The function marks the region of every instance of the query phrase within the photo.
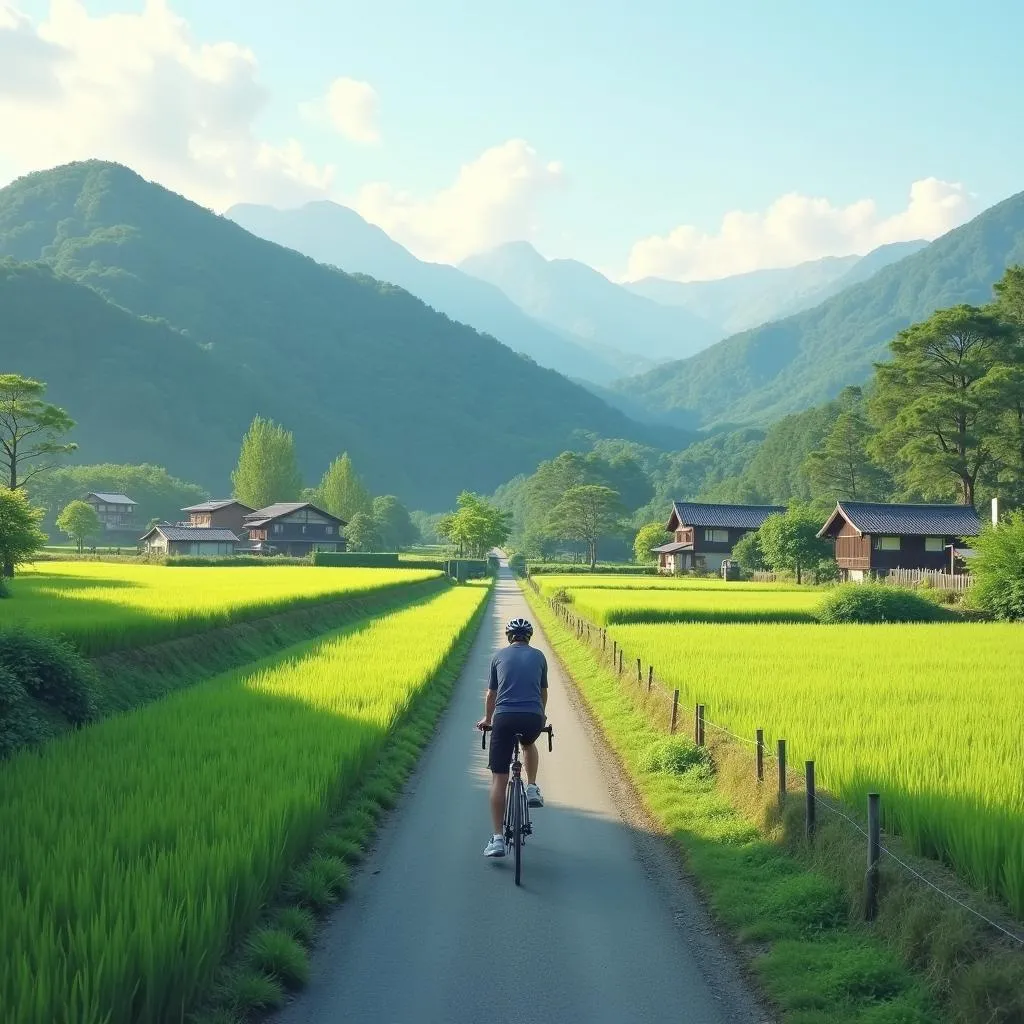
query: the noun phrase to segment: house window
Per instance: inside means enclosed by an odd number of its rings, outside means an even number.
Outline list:
[[[325,527],[325,534],[328,535],[332,535],[333,533],[333,527],[329,525]]]
[[[728,530],[712,529],[704,529],[704,541],[714,543],[728,543],[729,539],[729,535]]]
[[[899,551],[901,548],[901,538],[898,536],[875,536],[873,539],[873,546],[875,550],[882,551]]]
[[[925,537],[925,552],[941,552],[945,549],[944,539],[943,537]]]
[[[276,534],[280,534],[283,530],[283,525],[279,523],[273,525],[273,532]]]

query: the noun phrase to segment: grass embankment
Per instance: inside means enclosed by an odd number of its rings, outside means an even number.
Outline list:
[[[549,597],[557,590],[563,588],[574,590],[647,590],[679,593],[689,591],[718,592],[731,594],[739,592],[770,593],[778,592],[805,593],[813,589],[807,585],[799,586],[793,583],[760,583],[749,581],[725,581],[718,578],[686,576],[644,576],[588,575],[582,574],[560,575],[538,575],[534,580],[541,592]]]
[[[883,897],[879,919],[872,929],[859,923],[865,851],[842,820],[823,815],[813,848],[803,840],[801,800],[791,800],[781,815],[771,786],[755,782],[750,751],[718,740],[710,729],[707,754],[678,737],[668,738],[665,705],[660,699],[648,705],[635,686],[617,677],[600,661],[599,652],[580,642],[528,587],[525,596],[651,812],[676,843],[719,919],[733,932],[750,957],[756,974],[788,1024],[1017,1024],[1024,1019],[1024,966],[1015,947],[993,943],[966,914],[915,882],[883,871]],[[742,667],[732,669],[735,680],[745,680]],[[687,658],[700,646],[687,644]],[[777,633],[806,628],[785,626]]]
[[[343,893],[349,870],[384,807],[391,805],[447,695],[481,612],[486,586],[455,587],[415,607],[352,626],[328,638],[291,649],[283,656],[214,679],[154,704],[17,756],[1,767],[4,783],[0,795],[0,948],[0,999],[6,1024],[177,1021],[215,988],[219,1007],[239,1010],[277,1005],[308,972],[302,943],[309,943],[315,918]],[[286,893],[290,902],[269,915],[265,908],[275,893]],[[232,969],[218,973],[217,965],[235,949]]]
[[[12,597],[4,603],[4,626],[20,626],[65,637],[87,656],[147,644],[263,616],[283,610],[402,586],[439,575],[434,570],[323,568],[301,566],[241,568],[183,567],[179,568],[121,563],[74,563],[51,563],[24,573],[11,582]]]

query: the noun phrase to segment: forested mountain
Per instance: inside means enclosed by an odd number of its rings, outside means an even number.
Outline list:
[[[468,258],[459,266],[470,274],[496,285],[528,314],[567,333],[590,350],[620,366],[623,372],[636,372],[637,366],[679,358],[699,351],[723,335],[719,328],[686,310],[665,306],[633,293],[580,262],[569,260],[547,260],[526,242],[517,242]],[[582,369],[576,376],[589,377]]]
[[[584,377],[599,384],[609,383],[622,372],[567,337],[528,316],[498,288],[452,266],[422,261],[351,209],[329,201],[317,201],[289,211],[251,204],[235,205],[225,214],[255,235],[351,273],[361,273],[400,286],[447,316],[495,337],[516,351],[525,353],[542,366],[554,369],[569,377]]]
[[[579,386],[431,309],[400,288],[345,274],[262,239],[118,165],[89,161],[30,175],[0,191],[0,255],[23,261],[44,259],[57,273],[9,266],[0,319],[0,356],[4,369],[51,381],[50,396],[81,422],[77,439],[97,446],[81,452],[83,461],[134,460],[163,464],[175,475],[223,492],[244,425],[258,412],[294,430],[307,480],[313,482],[337,453],[349,450],[374,492],[393,492],[415,506],[444,508],[462,486],[485,490],[571,445],[580,431],[648,440],[666,431],[641,427]],[[39,292],[34,301],[20,277]]]
[[[796,266],[755,271],[716,280],[687,282],[683,283],[657,278],[646,278],[627,284],[629,289],[663,304],[681,306],[720,326],[724,335],[742,331],[811,308],[847,287],[868,278],[883,267],[923,248],[927,243],[922,240],[882,246],[863,256],[828,257],[805,262]]]
[[[1024,261],[1024,192],[993,207],[919,251],[889,266],[810,310],[728,338],[693,357],[618,384],[625,393],[657,409],[687,410],[705,423],[769,423],[790,412],[806,408],[836,396],[844,386],[867,380],[875,361],[885,358],[887,344],[900,330],[940,308],[959,303],[982,303],[991,300],[992,287],[1008,265]]]

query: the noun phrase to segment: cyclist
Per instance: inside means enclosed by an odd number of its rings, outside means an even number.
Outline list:
[[[531,623],[523,618],[512,618],[504,629],[509,646],[498,651],[492,659],[488,687],[485,696],[485,714],[476,727],[491,726],[489,766],[492,773],[490,804],[494,832],[484,851],[486,857],[504,857],[507,851],[503,829],[507,785],[515,735],[520,734],[528,783],[526,791],[529,807],[543,807],[543,798],[536,783],[539,755],[535,742],[545,725],[545,713],[548,694],[547,663],[543,653],[529,645],[534,631]]]

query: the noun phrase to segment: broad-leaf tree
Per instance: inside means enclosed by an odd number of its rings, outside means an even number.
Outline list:
[[[15,374],[0,374],[0,470],[9,489],[16,490],[53,467],[55,457],[75,450],[78,445],[59,440],[74,427],[74,422],[63,409],[43,401],[46,385],[41,382]]]
[[[651,522],[640,528],[635,537],[633,547],[636,562],[642,564],[651,564],[657,561],[657,555],[654,554],[652,549],[667,543],[671,540],[671,534],[666,530],[663,522]]]
[[[460,556],[467,555],[481,557],[491,549],[504,543],[509,538],[511,515],[477,494],[463,491],[458,497],[456,510],[441,517],[436,528],[438,534],[457,547]]]
[[[302,492],[302,482],[292,433],[270,420],[256,415],[243,440],[238,464],[231,477],[234,497],[253,508],[260,509],[277,502],[298,501]]]
[[[419,532],[411,519],[408,511],[394,495],[384,495],[373,499],[372,515],[377,525],[382,545],[385,550],[398,550],[416,542],[419,536]]]
[[[931,497],[956,496],[962,504],[974,505],[977,481],[996,464],[994,437],[1011,403],[1006,381],[1007,367],[1015,362],[1013,331],[996,315],[973,306],[961,305],[936,312],[927,320],[902,331],[890,345],[893,361],[876,366],[876,388],[871,401],[872,418],[880,429],[868,447],[879,461],[891,459],[897,467],[897,478],[907,490]]]
[[[804,572],[816,569],[819,564],[831,559],[833,552],[831,543],[816,536],[822,525],[821,515],[808,505],[794,505],[784,513],[776,513],[767,518],[758,532],[758,542],[765,562],[773,571],[794,573],[798,584],[802,583]]]
[[[743,536],[734,546],[732,552],[732,558],[736,561],[745,569],[751,572],[762,571],[768,567],[762,550],[760,537],[758,531],[751,531]]]
[[[617,492],[608,486],[593,484],[582,484],[569,489],[551,511],[549,518],[549,528],[554,535],[564,540],[574,540],[585,544],[591,569],[597,565],[598,540],[620,530],[626,511]]]
[[[999,466],[995,482],[999,491],[1012,501],[1024,504],[1024,266],[1014,266],[1007,269],[1002,279],[995,285],[996,299],[994,310],[1012,333],[1013,359],[1000,370],[993,371],[989,376],[1006,404],[1006,410],[994,438],[994,447]]]
[[[347,451],[334,460],[324,474],[317,489],[316,501],[324,510],[348,522],[361,513],[372,514],[373,504],[370,493],[356,472]]]
[[[5,488],[0,488],[0,576],[13,577],[17,565],[27,560],[46,543],[46,536],[39,527],[43,511],[31,506],[24,491]]]
[[[367,552],[379,550],[381,546],[379,527],[373,516],[365,512],[357,512],[348,523],[345,529],[345,535],[348,548],[353,551],[360,552]]]
[[[98,514],[93,506],[82,500],[74,500],[64,507],[56,519],[56,527],[74,541],[80,554],[83,550],[86,540],[97,535],[102,527]]]

